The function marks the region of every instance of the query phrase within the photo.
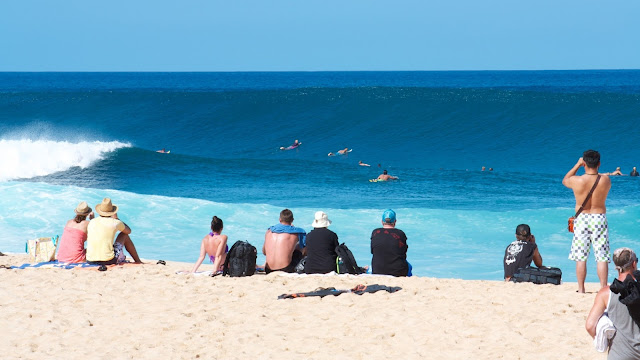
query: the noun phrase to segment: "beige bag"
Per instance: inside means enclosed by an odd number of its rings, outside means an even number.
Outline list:
[[[27,249],[26,249],[29,255],[31,264],[32,263],[49,262],[55,260],[56,249],[57,245],[58,236],[53,237],[46,237],[30,240],[28,240],[26,245]]]

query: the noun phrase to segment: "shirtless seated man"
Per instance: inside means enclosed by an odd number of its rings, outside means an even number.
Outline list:
[[[306,233],[303,229],[291,226],[294,219],[291,210],[285,209],[280,212],[279,223],[269,228],[265,235],[265,239],[262,251],[266,257],[265,272],[268,273],[275,271],[282,271],[292,273],[296,271],[296,267],[306,252],[305,241]]]

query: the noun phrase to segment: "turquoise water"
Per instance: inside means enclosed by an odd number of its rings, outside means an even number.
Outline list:
[[[286,207],[294,210],[295,225],[309,229],[315,210],[328,212],[334,232],[351,248],[360,264],[370,263],[369,238],[383,210],[391,206],[398,214],[398,227],[407,232],[410,260],[416,275],[470,279],[502,279],[502,255],[518,224],[530,223],[546,264],[562,267],[565,280],[575,279],[574,263],[566,259],[571,240],[565,221],[573,212],[573,194],[561,185],[561,179],[587,147],[602,152],[602,171],[611,171],[620,165],[625,173],[640,165],[636,125],[640,116],[640,71],[555,71],[551,72],[287,73],[106,73],[0,74],[0,211],[0,250],[20,252],[27,238],[59,233],[79,201],[85,200],[94,205],[107,195],[120,207],[120,217],[132,226],[134,240],[143,258],[194,262],[213,214],[222,218],[231,241],[246,239],[261,249],[265,229],[277,221],[279,211]],[[636,245],[639,178],[615,177],[608,203],[612,248]],[[384,168],[401,179],[395,182],[370,183]],[[345,147],[354,148],[350,155],[331,157],[326,155]],[[304,144],[297,150],[279,151],[296,139]],[[596,281],[595,266],[590,258],[588,281]],[[171,150],[170,154],[155,153],[160,147]],[[480,171],[482,166],[495,168],[494,172]],[[358,167],[359,159],[373,166]]]

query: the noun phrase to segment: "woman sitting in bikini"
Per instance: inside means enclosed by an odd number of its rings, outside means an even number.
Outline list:
[[[227,236],[221,234],[223,227],[223,221],[216,216],[213,216],[211,223],[211,232],[202,239],[201,246],[200,255],[191,272],[195,273],[204,260],[206,255],[209,255],[210,259],[214,266],[214,274],[219,271],[221,271],[228,251],[227,240]]]

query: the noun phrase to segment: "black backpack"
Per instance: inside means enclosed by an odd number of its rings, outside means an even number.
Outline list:
[[[358,266],[354,257],[352,253],[344,243],[343,243],[334,248],[337,255],[336,262],[336,270],[338,274],[352,274],[356,275],[364,273],[363,269]]]
[[[510,281],[517,282],[531,282],[537,284],[549,284],[560,285],[561,283],[562,272],[560,268],[543,266],[539,268],[531,267],[521,268],[517,269]]]
[[[223,266],[223,276],[228,275],[232,277],[239,277],[250,276],[255,273],[257,254],[256,248],[246,241],[236,241],[231,248],[228,253]]]

